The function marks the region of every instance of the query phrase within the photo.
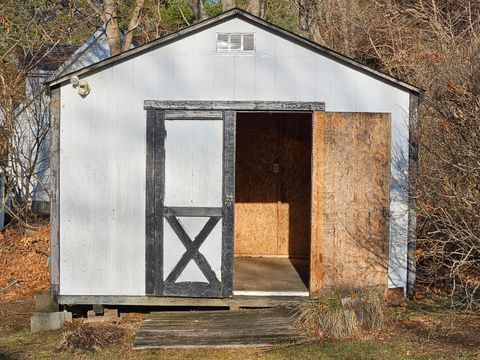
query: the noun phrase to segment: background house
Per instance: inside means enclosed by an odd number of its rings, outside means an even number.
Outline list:
[[[28,70],[25,87],[26,95],[26,100],[19,105],[15,113],[16,123],[13,140],[15,152],[10,153],[8,173],[3,175],[0,184],[0,191],[2,202],[0,213],[0,229],[4,226],[6,207],[13,206],[12,202],[15,197],[26,199],[31,211],[42,213],[49,213],[50,209],[49,189],[50,183],[49,163],[50,151],[50,124],[49,117],[50,97],[44,83],[48,80],[98,62],[109,57],[109,49],[104,29],[100,28],[80,46],[64,45],[45,45],[20,59],[19,66]],[[5,181],[6,176],[11,181]]]

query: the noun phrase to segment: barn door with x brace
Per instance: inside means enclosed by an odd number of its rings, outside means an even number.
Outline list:
[[[146,237],[146,293],[150,295],[165,296],[210,297],[227,297],[232,295],[233,269],[233,215],[234,193],[234,145],[235,113],[231,111],[207,111],[157,110],[147,110]]]

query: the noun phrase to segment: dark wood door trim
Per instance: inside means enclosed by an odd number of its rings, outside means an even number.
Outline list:
[[[179,111],[169,110],[168,113],[162,109],[147,109],[146,161],[146,295],[169,296],[227,297],[232,296],[233,286],[233,222],[234,200],[235,127],[235,111],[217,111],[213,112],[199,111]],[[223,177],[222,200],[223,204],[221,208],[189,207],[164,207],[165,189],[165,123],[167,114],[169,120],[196,119],[196,112],[200,115],[200,120],[223,120]],[[175,266],[173,271],[164,278],[163,255],[163,244],[164,218],[169,223],[178,238],[187,249],[180,262]],[[208,262],[199,250],[202,243],[220,220],[222,220],[222,251],[221,280],[213,272]],[[191,217],[210,217],[205,226],[195,239],[190,239],[176,217]],[[195,282],[175,282],[187,264],[192,258],[207,279],[209,283]]]

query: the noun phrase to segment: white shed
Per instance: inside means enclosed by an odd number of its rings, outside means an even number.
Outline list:
[[[371,285],[411,288],[414,278],[415,213],[408,195],[408,181],[401,177],[416,170],[416,145],[411,135],[416,123],[420,89],[383,74],[236,8],[180,31],[51,81],[53,136],[51,169],[54,180],[52,211],[51,287],[63,304],[219,304],[239,296],[307,296],[326,287]],[[89,86],[90,94],[82,97],[69,81],[74,74]]]

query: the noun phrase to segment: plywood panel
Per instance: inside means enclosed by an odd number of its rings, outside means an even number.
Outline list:
[[[237,121],[236,193],[235,230],[235,251],[237,255],[251,256],[262,255],[272,255],[302,257],[308,257],[310,240],[310,221],[311,115],[306,113],[264,114],[239,114]]]
[[[274,173],[273,165],[278,161],[277,147],[278,139],[277,123],[268,119],[268,114],[237,114],[236,162],[235,237],[235,255],[277,255],[277,212],[278,174]]]
[[[311,161],[311,114],[289,113],[291,114],[274,114],[279,123],[280,179],[279,206],[278,213],[278,253],[296,257],[309,257],[310,248],[310,225]]]
[[[331,286],[387,285],[388,234],[389,226],[386,213],[389,208],[390,162],[390,114],[343,113],[315,113],[313,131],[312,206],[311,292]]]

